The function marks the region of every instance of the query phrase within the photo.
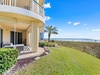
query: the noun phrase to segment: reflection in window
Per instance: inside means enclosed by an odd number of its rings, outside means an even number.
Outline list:
[[[44,33],[40,33],[40,40],[44,40]]]

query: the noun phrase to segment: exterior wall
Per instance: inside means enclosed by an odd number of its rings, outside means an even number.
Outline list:
[[[40,32],[44,33],[44,26],[40,28],[39,31]]]
[[[7,43],[6,42],[10,43],[10,31],[14,31],[14,27],[14,25],[15,23],[17,27],[16,32],[22,32],[22,43],[24,43],[26,39],[26,45],[31,47],[31,49],[35,52],[39,51],[38,50],[39,38],[39,36],[40,38],[39,33],[44,33],[44,26],[43,28],[45,22],[44,13],[44,9],[39,5],[43,5],[43,1],[45,0],[41,1],[43,0],[39,1],[41,0],[35,0],[38,2],[36,2],[33,0],[2,0],[4,3],[0,5],[0,28],[3,29],[3,43]],[[25,24],[26,23],[26,25],[30,25],[30,27],[26,27],[26,28],[25,27],[24,23]],[[30,38],[28,36],[28,33],[30,33]],[[26,9],[27,5],[29,8],[30,9]],[[7,25],[6,24],[7,22],[9,25],[9,26]],[[39,27],[43,27],[42,28],[39,29]],[[11,2],[11,1],[15,1],[16,2]],[[11,25],[10,24],[11,22],[13,24]],[[30,39],[30,43],[29,44],[29,39]],[[4,2],[6,1],[9,3]],[[40,3],[42,4],[37,4]],[[5,24],[3,24],[4,22]],[[12,28],[11,26],[12,26],[13,26]],[[24,25],[21,25],[22,24]],[[26,22],[27,21],[27,23]],[[24,28],[23,30],[24,27],[25,29]]]
[[[14,31],[14,29],[12,28],[10,28],[0,24],[0,28],[3,29],[3,43],[8,43],[6,42],[10,43],[10,31]],[[23,44],[26,38],[25,35],[26,35],[26,31],[18,30],[19,29],[15,30],[18,32],[22,32],[22,42]]]
[[[31,21],[38,21],[39,22],[39,26],[42,27],[44,25],[45,21],[44,17],[43,17],[40,15],[34,12],[24,9],[16,7],[3,5],[0,5],[0,15],[14,17],[20,19]]]

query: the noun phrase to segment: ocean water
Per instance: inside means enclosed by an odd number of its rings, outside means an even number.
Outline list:
[[[51,40],[64,41],[70,41],[83,42],[99,42],[100,44],[100,40],[91,39],[83,38],[51,38]],[[44,39],[47,40],[47,38]]]

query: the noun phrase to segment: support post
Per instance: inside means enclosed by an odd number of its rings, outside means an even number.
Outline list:
[[[32,50],[35,52],[39,51],[38,50],[39,44],[38,46],[39,42],[39,41],[38,37],[39,39],[38,33],[39,31],[37,23],[32,22],[32,44],[31,42],[32,46]]]

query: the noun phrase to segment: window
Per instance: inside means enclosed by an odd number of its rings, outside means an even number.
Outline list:
[[[44,40],[44,33],[40,33],[40,40]]]

